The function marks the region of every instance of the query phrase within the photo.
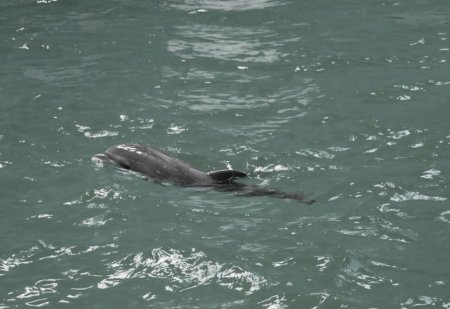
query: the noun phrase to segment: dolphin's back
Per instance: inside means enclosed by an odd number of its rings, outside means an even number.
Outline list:
[[[167,154],[160,150],[146,145],[138,144],[121,144],[123,145],[113,146],[106,151],[106,155],[112,160],[121,166],[128,169],[141,173],[154,179],[163,181],[167,180],[178,184],[187,185],[199,183],[210,182],[211,178],[205,173],[192,167],[188,164]]]

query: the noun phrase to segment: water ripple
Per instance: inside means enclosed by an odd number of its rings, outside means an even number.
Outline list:
[[[260,305],[265,308],[270,309],[281,309],[288,308],[287,299],[285,295],[283,294],[282,296],[276,295],[274,295],[266,299],[259,302],[257,303]]]
[[[424,307],[431,307],[448,308],[450,307],[450,303],[449,303],[444,299],[436,297],[428,296],[417,296],[415,297],[409,298],[400,304],[402,309],[403,308]]]
[[[428,201],[438,201],[440,202],[445,201],[448,199],[446,197],[436,196],[431,196],[419,193],[420,192],[413,192],[405,191],[407,192],[401,194],[397,193],[396,193],[389,199],[392,201],[398,202],[413,201],[417,201],[421,200]]]
[[[295,152],[298,154],[306,157],[310,157],[311,156],[320,159],[332,159],[336,156],[324,150],[306,149],[302,149],[298,151]]]
[[[347,219],[348,221],[345,228],[339,229],[337,232],[344,235],[362,237],[373,237],[388,241],[393,241],[403,243],[409,243],[416,242],[419,238],[418,234],[408,229],[395,226],[392,222],[376,217],[365,217],[355,216]]]
[[[438,218],[439,221],[447,223],[450,223],[450,210],[442,212]]]
[[[186,98],[190,101],[189,108],[194,111],[206,112],[244,109],[251,110],[268,106],[267,100],[255,96],[249,95],[244,97],[240,97],[233,95],[220,95],[214,96],[210,94],[200,94],[195,92],[187,95]]]
[[[263,27],[253,28],[246,28],[227,26],[205,25],[198,24],[189,26],[180,26],[176,27],[178,39],[173,39],[168,41],[168,51],[186,59],[192,59],[198,57],[211,58],[215,58],[219,60],[230,60],[242,62],[249,62],[272,63],[279,61],[285,54],[278,49],[284,44],[281,42],[273,41],[276,37],[276,32]]]
[[[24,299],[38,297],[42,296],[46,294],[52,294],[57,293],[56,289],[59,283],[56,283],[62,279],[45,279],[37,281],[34,285],[25,287],[25,291],[17,296],[17,299]],[[48,303],[45,298],[43,299],[36,299],[31,302],[35,303],[39,303],[41,306]]]
[[[260,276],[237,266],[223,264],[209,260],[203,252],[194,252],[188,255],[183,255],[183,253],[174,249],[164,250],[162,248],[152,249],[151,255],[147,257],[142,253],[132,254],[120,260],[110,263],[108,268],[111,273],[97,284],[98,288],[105,289],[118,285],[131,278],[152,278],[163,279],[170,283],[164,288],[169,292],[183,291],[201,286],[215,284],[230,289],[243,292],[246,294],[251,294],[268,285],[268,281]]]
[[[274,0],[229,0],[225,1],[203,0],[177,0],[179,1],[174,1],[169,5],[180,10],[189,11],[193,13],[198,12],[203,13],[209,10],[232,11],[243,11],[252,10],[263,9],[275,6],[284,5],[284,1]]]
[[[371,290],[374,286],[379,285],[385,285],[396,286],[397,284],[392,280],[374,272],[370,268],[365,266],[361,260],[353,253],[349,252],[346,258],[345,258],[343,267],[342,267],[337,279],[337,284],[342,287],[346,286],[351,289],[355,286],[357,286],[367,290]]]
[[[42,278],[31,284],[28,282],[36,277],[29,275],[29,280],[24,280],[25,286],[21,287],[18,286],[12,290],[8,291],[4,289],[0,292],[7,293],[7,303],[17,308],[22,303],[27,306],[40,307],[57,303],[70,303],[75,299],[84,295],[83,291],[94,289],[93,280],[98,280],[98,275],[93,274],[88,271],[83,271],[79,269],[68,269],[58,273],[52,272],[51,270],[57,262],[64,261],[69,262],[71,257],[77,257],[89,255],[98,250],[97,254],[110,255],[118,245],[113,244],[97,245],[92,245],[88,247],[58,247],[40,240],[37,245],[13,255],[8,258],[0,260],[0,276],[4,277],[5,282],[12,283],[12,277],[21,272],[32,273],[36,270],[42,269],[46,275],[53,276],[53,278]],[[3,307],[1,302],[0,307],[5,308],[9,308],[9,306]]]
[[[96,132],[90,132],[91,128],[87,126],[79,125],[77,124],[76,126],[78,131],[83,133],[84,136],[88,138],[99,138],[116,136],[120,133],[116,131],[103,130]]]

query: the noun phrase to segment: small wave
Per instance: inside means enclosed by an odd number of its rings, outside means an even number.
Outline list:
[[[329,147],[328,149],[335,152],[342,152],[350,150],[351,148],[344,147],[334,146],[333,147]]]
[[[450,210],[442,212],[438,218],[439,221],[447,223],[450,223]]]
[[[354,254],[349,252],[349,253],[345,259],[344,264],[342,268],[338,277],[338,284],[344,287],[347,286],[347,288],[359,287],[367,290],[371,290],[374,286],[382,284],[389,284],[395,286],[396,284],[389,279],[382,276],[371,270],[369,266],[364,265],[362,258],[360,261],[359,257]]]
[[[112,218],[106,218],[105,215],[101,214],[101,215],[96,216],[85,219],[80,223],[80,226],[93,227],[97,227],[105,225],[107,222],[112,220]]]
[[[410,130],[403,130],[395,132],[390,132],[390,137],[397,140],[402,138],[411,134]]]
[[[60,281],[56,279],[44,279],[36,282],[34,285],[25,287],[25,291],[17,296],[17,299],[24,299],[38,297],[47,294],[53,294],[57,293],[56,289],[58,285],[57,281]],[[45,304],[48,304],[48,301],[45,299],[36,299],[32,301],[34,302],[42,304],[40,306],[44,305],[40,302],[44,301]]]
[[[86,204],[90,208],[104,208],[105,206],[103,200],[107,199],[109,200],[124,199],[124,192],[117,186],[113,187],[107,187],[89,190],[80,197],[76,199],[70,200],[63,203],[64,206],[72,206],[82,204]],[[128,195],[129,198],[134,199],[137,197],[133,195]]]
[[[94,133],[90,131],[92,129],[88,126],[85,126],[77,124],[74,125],[77,127],[77,131],[83,133],[84,136],[88,138],[96,138],[107,137],[116,136],[120,133],[119,132],[104,130]]]
[[[125,280],[135,278],[150,278],[165,279],[169,281],[169,285],[166,286],[166,290],[170,292],[182,291],[205,285],[215,284],[230,289],[242,292],[248,295],[257,291],[268,284],[266,279],[258,275],[237,266],[223,264],[208,260],[206,256],[203,252],[194,252],[188,255],[184,255],[179,251],[173,249],[165,250],[160,248],[152,250],[150,257],[145,257],[144,253],[132,254],[118,261],[113,262],[109,264],[109,269],[113,272],[98,283],[97,287],[101,289],[105,289],[122,284]]]
[[[7,272],[21,265],[23,265],[31,263],[32,261],[28,259],[28,256],[23,256],[23,254],[18,255],[15,254],[5,259],[0,259],[0,277],[4,276],[6,272]]]
[[[417,233],[407,229],[403,229],[386,220],[374,217],[357,217],[349,217],[349,223],[346,228],[337,230],[338,233],[348,236],[357,237],[365,237],[376,238],[387,241],[393,241],[403,243],[411,243],[417,241],[418,237]],[[383,212],[393,211],[400,215],[396,210],[387,210],[383,209]],[[383,207],[387,207],[385,203]]]
[[[94,133],[88,132],[84,132],[84,136],[88,138],[98,138],[107,137],[116,136],[120,133],[119,132],[104,130]]]
[[[421,178],[428,179],[433,179],[433,177],[438,176],[441,174],[441,171],[434,169],[429,169],[431,170],[424,171],[422,176],[420,176]]]
[[[171,124],[169,128],[167,130],[167,134],[170,135],[178,135],[182,133],[183,132],[188,130],[189,129],[182,126],[178,126],[173,124]]]
[[[410,192],[408,191],[403,194],[396,193],[389,199],[392,201],[399,202],[424,200],[425,201],[446,201],[447,199],[448,198],[437,196],[430,196],[422,194],[418,192]]]
[[[333,257],[329,255],[326,255],[322,256],[318,256],[314,257],[317,259],[317,266],[316,264],[317,269],[321,272],[325,271],[333,260]]]
[[[4,259],[0,259],[0,277],[5,275],[8,272],[20,266],[43,260],[61,258],[59,257],[77,255],[80,253],[75,251],[75,247],[61,247],[57,248],[52,245],[41,240],[39,240],[39,244],[30,248],[30,249],[21,251],[8,257]]]
[[[287,300],[286,296],[283,294],[282,296],[276,295],[272,296],[267,299],[258,302],[258,304],[265,308],[270,309],[281,309],[288,308],[288,305],[286,304]]]
[[[298,154],[306,157],[310,157],[310,156],[321,159],[332,159],[336,156],[335,155],[323,150],[304,149],[300,150],[295,152]]]
[[[291,169],[291,168],[287,166],[279,164],[276,165],[272,164],[267,165],[269,166],[256,167],[254,171],[257,172],[270,172],[287,171]]]
[[[400,304],[402,308],[423,307],[432,307],[447,308],[449,307],[449,303],[441,298],[429,296],[417,296],[419,297],[415,297],[409,298],[405,301]]]

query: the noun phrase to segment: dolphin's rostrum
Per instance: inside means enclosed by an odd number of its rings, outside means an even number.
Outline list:
[[[122,145],[112,146],[105,151],[105,155],[95,155],[100,159],[109,159],[122,168],[137,172],[158,182],[170,182],[182,186],[202,187],[224,192],[234,192],[239,195],[246,196],[271,196],[286,199],[293,199],[308,204],[312,204],[315,200],[305,200],[303,194],[288,193],[269,188],[235,182],[236,179],[248,177],[245,173],[240,171],[228,169],[224,170],[213,171],[206,173],[192,167],[188,164],[162,151],[150,146],[141,144],[120,144]]]

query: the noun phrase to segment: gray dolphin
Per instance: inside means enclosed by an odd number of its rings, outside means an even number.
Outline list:
[[[210,188],[217,191],[224,192],[234,192],[239,195],[246,196],[271,196],[286,199],[294,199],[306,204],[312,204],[315,200],[305,200],[304,194],[288,193],[269,188],[235,182],[236,179],[248,177],[246,173],[236,170],[231,169],[206,172],[201,171],[192,167],[188,164],[162,151],[150,146],[141,144],[123,144],[109,147],[104,154],[99,154],[93,157],[102,160],[110,160],[122,168],[137,172],[158,182],[170,182],[181,186]]]

